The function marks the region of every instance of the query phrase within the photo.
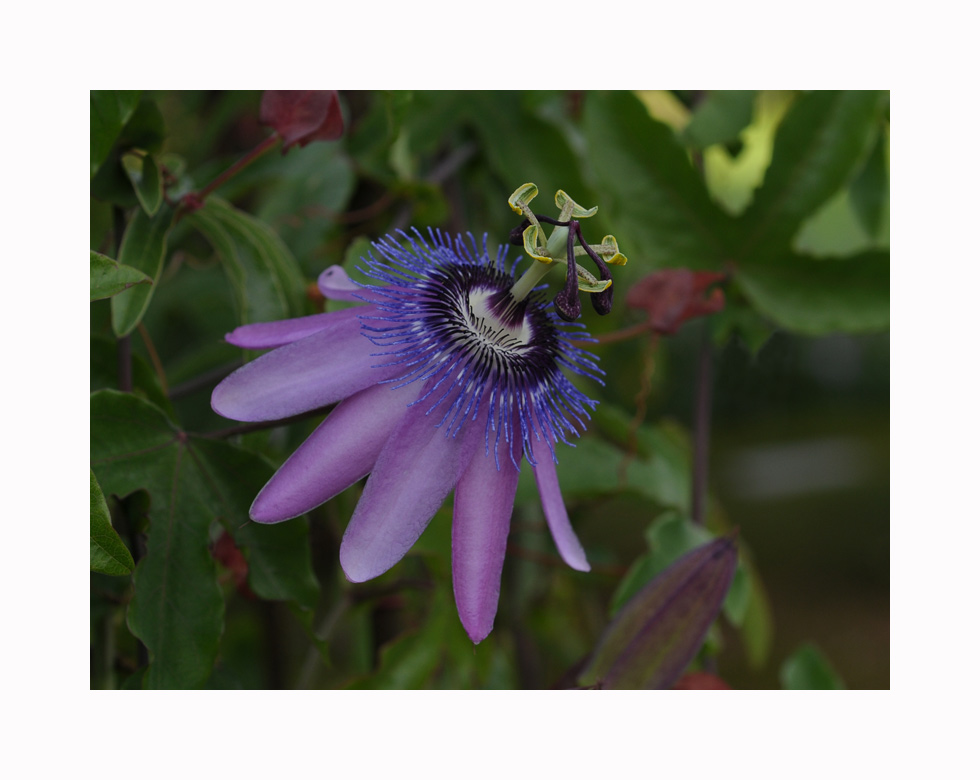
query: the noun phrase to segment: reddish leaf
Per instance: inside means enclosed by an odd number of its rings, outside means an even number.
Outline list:
[[[283,138],[283,152],[297,144],[301,147],[315,140],[335,140],[343,134],[344,127],[337,92],[332,91],[266,91],[263,95],[260,108],[260,122],[273,128]]]
[[[731,687],[726,682],[716,675],[702,671],[685,674],[674,686],[674,690],[731,690]]]
[[[231,573],[237,590],[247,598],[253,599],[256,597],[248,585],[248,564],[242,552],[236,545],[231,535],[223,530],[221,535],[212,547],[212,557]]]
[[[696,272],[685,269],[667,269],[649,274],[632,286],[627,294],[626,301],[628,306],[645,310],[649,317],[650,326],[655,332],[667,335],[674,334],[683,323],[690,319],[720,311],[724,305],[724,295],[721,289],[714,288],[706,295],[709,287],[726,279],[725,274],[705,271]]]

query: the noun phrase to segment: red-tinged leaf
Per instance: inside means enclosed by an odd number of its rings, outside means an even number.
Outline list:
[[[666,335],[674,334],[683,323],[690,319],[719,311],[724,307],[725,299],[721,288],[711,286],[723,282],[725,274],[705,271],[699,272],[682,269],[667,269],[646,275],[629,289],[626,300],[628,306],[645,310],[649,317],[650,326],[655,332]]]
[[[723,536],[697,548],[678,560],[630,599],[606,630],[579,681],[583,686],[622,689],[668,689],[674,685],[698,651],[710,626],[717,616],[734,575],[737,559],[737,550],[734,540]]]
[[[342,136],[344,128],[337,91],[311,91],[264,91],[260,107],[260,122],[273,128],[283,139],[283,152],[297,144],[301,147],[315,140],[336,140]]]
[[[234,538],[224,530],[212,547],[212,557],[221,565],[230,572],[234,581],[236,588],[241,595],[249,599],[257,598],[248,585],[248,563],[244,555],[236,544]]]
[[[708,672],[700,671],[684,674],[674,686],[674,690],[731,690],[731,686],[719,677]]]

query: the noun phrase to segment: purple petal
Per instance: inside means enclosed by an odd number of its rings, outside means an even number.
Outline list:
[[[325,297],[330,299],[348,301],[355,301],[360,300],[359,295],[363,295],[363,289],[353,282],[343,268],[338,265],[327,267],[319,276],[317,282],[318,288]]]
[[[546,520],[558,550],[564,561],[574,569],[581,571],[590,571],[590,566],[586,559],[584,550],[571,526],[560,490],[555,467],[555,463],[548,448],[541,446],[540,453],[536,458],[537,462],[534,472]]]
[[[446,426],[437,428],[436,424],[443,418],[444,410],[441,406],[427,415],[428,406],[423,403],[410,408],[399,423],[381,452],[346,531],[340,548],[340,559],[343,570],[351,582],[362,582],[384,573],[404,556],[424,530],[469,463],[484,437],[484,425],[477,421],[468,421],[455,437],[446,435]]]
[[[375,354],[378,350],[361,332],[361,326],[357,317],[345,317],[330,327],[265,354],[234,372],[216,387],[212,396],[212,407],[219,415],[242,421],[256,421],[281,419],[335,403],[374,384],[396,376],[404,367],[385,365],[387,358]]]
[[[298,318],[240,326],[226,336],[226,341],[236,346],[249,349],[268,349],[278,347],[301,339],[320,331],[338,326],[341,322],[362,315],[373,313],[376,307],[351,308],[336,312],[312,315]]]
[[[371,471],[384,444],[405,412],[407,405],[418,395],[418,388],[411,385],[396,389],[386,384],[373,386],[354,395],[340,403],[302,445],[295,451],[258,494],[250,510],[250,517],[257,522],[275,523],[303,514],[333,497],[365,476]]]
[[[492,630],[498,604],[502,570],[519,472],[508,456],[506,442],[501,442],[498,449],[499,471],[492,450],[488,456],[478,450],[456,487],[452,531],[452,570],[455,599],[461,621],[473,643],[481,642]],[[516,436],[512,446],[515,463],[521,461],[521,440]]]

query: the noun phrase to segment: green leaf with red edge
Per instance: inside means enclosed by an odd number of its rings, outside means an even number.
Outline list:
[[[152,280],[140,270],[118,263],[110,258],[97,252],[90,250],[90,301],[107,298],[117,294],[137,284],[152,284]]]
[[[777,131],[771,161],[763,183],[755,193],[752,203],[735,223],[738,232],[734,256],[736,261],[778,260],[785,252],[804,220],[835,194],[855,174],[869,152],[876,137],[881,116],[887,103],[888,93],[881,91],[814,91],[801,96],[790,109]]]
[[[134,112],[139,102],[140,91],[114,91],[92,90],[90,94],[90,178],[94,176],[108,156],[119,134]]]
[[[90,471],[90,567],[91,571],[109,575],[125,575],[131,573],[135,565],[131,554],[112,526],[108,509],[104,496],[94,473]]]
[[[287,247],[267,225],[215,196],[210,196],[203,206],[188,216],[187,221],[204,235],[219,257],[234,290],[241,323],[277,320],[297,316],[303,314],[304,278],[298,264]]]
[[[870,332],[887,330],[890,317],[890,258],[888,250],[872,250],[849,258],[821,260],[790,254],[776,263],[743,263],[736,275],[736,282],[757,310],[787,330],[808,335],[821,335],[837,332]]]
[[[605,632],[578,681],[584,686],[625,689],[648,688],[662,689],[671,687],[681,676],[700,648],[711,625],[718,614],[735,572],[737,557],[736,543],[726,536],[705,544],[682,557],[635,595],[616,616]]]
[[[585,101],[583,128],[587,143],[587,158],[607,197],[600,206],[601,212],[615,228],[616,235],[626,254],[643,268],[682,266],[690,269],[719,268],[729,254],[732,219],[711,200],[702,178],[693,166],[686,151],[679,143],[672,129],[652,118],[639,100],[631,92],[591,93]]]
[[[91,465],[106,492],[122,497],[141,489],[150,494],[149,522],[146,550],[134,573],[134,592],[127,619],[131,631],[144,642],[150,653],[150,664],[143,683],[150,688],[190,688],[204,685],[215,662],[223,621],[224,607],[210,546],[212,524],[221,520],[234,531],[251,524],[246,511],[259,487],[270,477],[273,469],[260,458],[224,442],[191,437],[173,425],[160,409],[134,395],[105,390],[91,394]],[[308,607],[315,599],[308,543],[301,522],[299,528],[273,528],[243,535],[240,542],[250,566],[250,584],[259,596],[293,599]]]
[[[167,236],[173,224],[174,210],[165,204],[152,218],[141,209],[135,212],[126,228],[119,251],[118,262],[136,269],[150,278],[153,284],[133,286],[113,297],[111,302],[113,330],[118,337],[126,336],[138,326],[149,305],[163,269],[167,245]]]

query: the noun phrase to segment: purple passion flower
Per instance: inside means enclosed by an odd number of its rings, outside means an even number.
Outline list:
[[[290,320],[241,326],[225,338],[246,349],[272,349],[222,380],[213,392],[212,407],[220,415],[240,421],[278,420],[337,403],[323,422],[282,466],[255,498],[249,514],[255,522],[276,523],[304,514],[370,474],[342,541],[339,560],[349,581],[362,582],[381,575],[406,555],[450,492],[455,490],[452,531],[452,570],[455,599],[462,624],[475,643],[490,633],[497,608],[506,543],[521,463],[525,458],[533,470],[547,522],[561,557],[575,570],[590,570],[584,551],[571,527],[557,481],[555,444],[579,433],[595,404],[567,380],[564,369],[601,381],[594,358],[571,341],[584,337],[580,324],[563,322],[538,290],[517,301],[510,291],[516,280],[504,246],[493,259],[476,241],[430,231],[428,243],[417,231],[400,243],[390,237],[373,244],[380,257],[365,259],[364,273],[378,284],[356,285],[337,265],[323,272],[318,284],[326,297],[361,302],[362,306]]]

